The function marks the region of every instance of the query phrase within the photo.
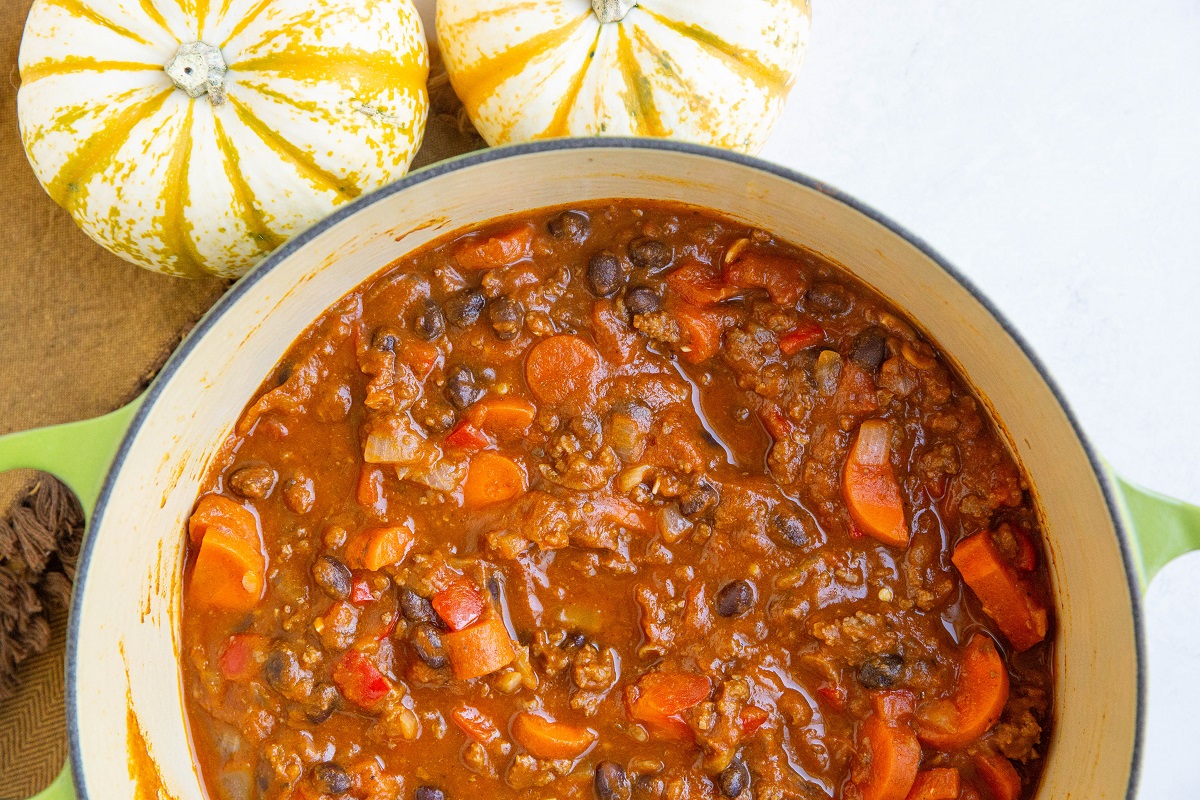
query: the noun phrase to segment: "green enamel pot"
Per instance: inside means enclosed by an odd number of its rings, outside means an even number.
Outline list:
[[[679,143],[647,140],[598,139],[553,141],[486,151],[430,167],[357,201],[285,244],[227,293],[191,333],[140,401],[101,418],[0,437],[0,470],[29,466],[58,475],[77,492],[91,520],[79,561],[68,632],[66,679],[70,763],[42,798],[203,798],[184,717],[178,653],[181,573],[186,523],[208,464],[257,388],[293,340],[332,302],[396,259],[450,231],[533,209],[608,198],[635,198],[690,203],[773,232],[836,261],[906,311],[956,365],[984,400],[1028,476],[1043,525],[1056,607],[1054,720],[1038,797],[1131,798],[1136,790],[1145,705],[1145,667],[1140,597],[1147,581],[1169,560],[1200,545],[1200,510],[1133,486],[1115,475],[1098,460],[1046,369],[997,310],[960,274],[925,243],[876,212],[814,180],[763,161]]]

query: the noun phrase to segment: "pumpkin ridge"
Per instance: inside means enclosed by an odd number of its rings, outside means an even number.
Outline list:
[[[46,59],[33,64],[29,64],[19,70],[22,84],[30,84],[47,77],[81,72],[119,70],[126,71],[151,70],[162,70],[162,65],[141,62],[110,60],[100,60],[90,56],[77,56],[71,55],[60,58]]]
[[[573,78],[568,91],[556,109],[550,125],[534,138],[543,138],[562,137],[570,135],[568,124],[568,119],[581,91],[586,75],[595,61],[595,56],[602,28],[598,28],[596,36],[589,50],[589,54],[583,65]],[[506,131],[503,138],[507,139],[510,132]]]
[[[46,184],[47,191],[55,202],[72,212],[80,193],[90,177],[105,168],[128,139],[134,127],[161,109],[167,99],[175,90],[171,87],[128,108],[113,117],[108,124],[96,132],[77,148],[70,158],[65,162],[53,179]]]
[[[241,72],[272,72],[297,80],[329,81],[345,85],[343,79],[348,78],[356,82],[360,92],[382,94],[388,89],[404,87],[423,87],[429,72],[428,64],[410,59],[398,60],[388,54],[373,54],[360,50],[332,50],[327,48],[294,46],[287,49],[233,63],[229,68]]]
[[[203,276],[205,260],[198,250],[190,234],[190,225],[185,214],[189,189],[189,163],[193,145],[191,136],[194,119],[194,103],[189,101],[186,105],[186,114],[176,138],[175,145],[164,176],[163,212],[153,221],[163,245],[158,257],[166,261],[174,254],[177,275],[194,278]]]
[[[553,50],[568,40],[585,21],[596,18],[590,9],[571,23],[554,30],[544,32],[491,57],[483,59],[459,71],[450,71],[451,83],[470,115],[477,114],[482,105],[504,81],[521,71],[532,58]]]
[[[632,44],[623,25],[618,26],[617,57],[621,75],[626,85],[625,103],[636,134],[660,137],[668,137],[670,133],[663,124],[661,116],[655,104],[649,83],[638,65],[632,49]]]
[[[217,137],[217,145],[222,154],[222,166],[233,191],[234,197],[239,207],[237,211],[239,217],[247,227],[248,233],[262,243],[262,252],[270,252],[287,239],[270,228],[251,188],[239,168],[241,158],[221,123],[219,116],[215,116],[214,120]]]
[[[86,19],[119,35],[148,46],[155,45],[135,32],[124,27],[104,16],[91,7],[80,0],[43,0],[49,4],[58,6],[63,9],[69,14]]]
[[[697,43],[706,50],[722,60],[731,70],[743,76],[773,95],[780,95],[787,91],[792,80],[786,71],[773,68],[757,60],[748,52],[722,39],[714,33],[706,29],[667,18],[647,9],[643,9],[646,14],[665,27]]]
[[[275,134],[243,103],[230,96],[231,102],[239,118],[247,128],[258,136],[268,148],[295,164],[316,188],[333,191],[338,197],[334,203],[359,197],[361,189],[350,180],[341,180],[334,174],[324,169],[309,155],[302,151],[292,143]]]
[[[688,107],[700,120],[711,121],[718,118],[712,106],[694,84],[685,77],[683,72],[668,53],[656,45],[648,34],[640,29],[635,29],[634,33],[640,46],[661,65],[681,89],[681,95]],[[718,138],[726,146],[737,149],[745,143],[739,142],[729,143],[728,137],[718,137],[718,132],[715,127],[709,130],[713,136]]]
[[[246,13],[240,21],[234,27],[221,43],[219,47],[223,48],[257,19],[260,14],[270,6],[273,0],[262,0],[259,3]]]
[[[163,16],[154,3],[154,0],[139,0],[139,4],[142,11],[153,21],[174,38],[181,39],[170,27],[167,21]]]
[[[454,23],[444,24],[444,31],[438,36],[448,36],[475,26],[479,24],[491,24],[492,19],[522,10],[530,10],[538,8],[543,4],[543,0],[526,0],[522,2],[517,2],[499,7],[494,7]]]

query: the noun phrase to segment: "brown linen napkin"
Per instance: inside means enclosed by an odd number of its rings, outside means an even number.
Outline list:
[[[0,224],[0,434],[100,415],[132,399],[144,388],[189,329],[229,285],[217,278],[192,281],[166,277],[129,265],[95,245],[43,191],[26,161],[16,119],[17,57],[23,25],[32,0],[8,0],[0,5],[0,62],[9,80],[0,82],[0,184],[6,192],[4,224]],[[66,754],[63,680],[64,612],[53,611],[42,613],[49,625],[49,642],[44,652],[24,660],[17,673],[17,693],[0,701],[0,798],[24,798],[44,788],[60,769]],[[435,58],[431,88],[431,118],[415,168],[482,147],[483,142],[460,116],[460,108]],[[30,483],[30,474],[0,474],[0,514],[19,498]]]

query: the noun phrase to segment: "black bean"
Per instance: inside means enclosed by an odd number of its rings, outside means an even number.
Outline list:
[[[261,759],[258,763],[255,773],[256,783],[259,790],[264,794],[271,788],[271,780],[275,770],[267,760]]]
[[[398,339],[398,335],[397,331],[389,326],[383,326],[376,330],[373,336],[371,345],[372,349],[382,352],[394,352]]]
[[[860,333],[856,338],[851,350],[850,356],[853,361],[863,368],[873,372],[878,371],[887,356],[887,348],[885,336],[878,329],[867,329]]]
[[[303,666],[293,649],[277,641],[271,648],[263,664],[263,673],[269,685],[286,698],[296,701],[302,701],[309,697],[313,689],[312,673]]]
[[[332,762],[325,762],[316,765],[313,770],[314,778],[324,793],[335,795],[348,792],[352,785],[351,777],[342,767]]]
[[[643,237],[632,240],[628,247],[628,253],[630,260],[635,266],[653,271],[664,269],[673,262],[673,250],[666,244],[658,240]]]
[[[845,312],[850,307],[850,298],[846,289],[839,284],[822,282],[814,285],[809,291],[806,296],[808,303],[817,309],[833,314],[839,314]]]
[[[480,290],[471,288],[462,290],[450,296],[445,303],[445,317],[451,325],[458,328],[468,327],[478,320],[486,304],[486,299]]]
[[[687,491],[681,496],[679,502],[680,510],[685,516],[693,517],[705,514],[716,506],[719,498],[715,489],[705,483],[700,483]]]
[[[493,300],[488,307],[489,319],[497,337],[503,341],[513,340],[522,330],[525,318],[525,309],[519,301],[504,296],[500,296]]]
[[[738,580],[729,583],[722,587],[718,592],[715,599],[715,608],[718,614],[723,617],[732,617],[739,616],[747,612],[754,604],[754,590],[751,584],[745,580]]]
[[[320,683],[315,687],[306,710],[306,715],[309,721],[315,724],[320,724],[330,718],[340,703],[340,694],[334,685],[329,683]]]
[[[229,478],[230,489],[239,496],[252,499],[262,499],[268,497],[273,489],[277,480],[277,475],[274,469],[265,464],[250,464],[239,468],[232,473]]]
[[[492,574],[487,577],[485,584],[488,591],[495,602],[502,603],[503,587],[500,577],[496,574]]]
[[[614,761],[601,761],[596,766],[594,772],[594,789],[597,800],[626,800],[630,797],[631,791],[630,783],[624,767]]]
[[[624,299],[624,303],[629,312],[634,315],[652,313],[658,310],[661,306],[661,299],[654,291],[646,287],[635,287],[627,292]]]
[[[420,623],[414,629],[412,635],[412,644],[418,655],[427,665],[435,669],[439,669],[445,666],[447,661],[442,645],[439,632],[431,623]]]
[[[718,781],[722,794],[727,798],[738,798],[749,785],[750,781],[749,771],[744,762],[739,758],[735,758],[730,764],[720,775]]]
[[[618,290],[623,282],[624,276],[620,261],[614,254],[608,251],[598,251],[589,260],[586,272],[588,285],[592,293],[600,297],[610,296]]]
[[[317,557],[312,566],[312,575],[319,586],[334,600],[344,600],[350,595],[353,578],[350,569],[337,559],[327,555],[322,555]]]
[[[407,587],[401,587],[398,594],[400,610],[407,620],[414,622],[429,622],[434,620],[435,613],[429,600]]]
[[[556,239],[572,241],[578,243],[586,239],[590,233],[590,222],[588,216],[582,212],[567,210],[552,218],[547,222],[547,230]]]
[[[436,339],[444,333],[445,327],[445,318],[441,309],[431,298],[425,301],[424,307],[415,319],[413,325],[414,331],[422,338],[428,341]]]
[[[441,789],[430,786],[419,786],[414,793],[414,800],[445,800],[445,794]]]
[[[892,687],[900,680],[905,662],[900,654],[887,653],[869,657],[861,666],[857,674],[857,678],[860,684],[869,689],[884,689]]]
[[[460,365],[452,370],[446,381],[446,394],[451,403],[460,410],[467,408],[483,396],[484,390],[477,386],[475,376],[471,369],[465,365]]]
[[[562,645],[565,649],[577,649],[581,648],[587,643],[587,635],[581,631],[571,631],[566,633]]]
[[[807,527],[801,519],[790,514],[781,513],[772,518],[772,526],[777,534],[792,546],[803,547],[809,543],[809,535]]]

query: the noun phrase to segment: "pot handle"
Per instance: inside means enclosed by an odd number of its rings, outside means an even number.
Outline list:
[[[29,468],[45,471],[62,480],[77,496],[86,518],[90,519],[102,486],[118,448],[141,401],[141,397],[108,414],[95,418],[0,436],[0,472],[14,469]],[[30,800],[75,800],[75,792],[69,764],[65,764],[56,779]]]
[[[1186,553],[1200,549],[1200,507],[1164,496],[1131,483],[1109,468],[1110,476],[1120,508],[1128,524],[1130,542],[1143,594],[1151,580],[1169,562]]]

